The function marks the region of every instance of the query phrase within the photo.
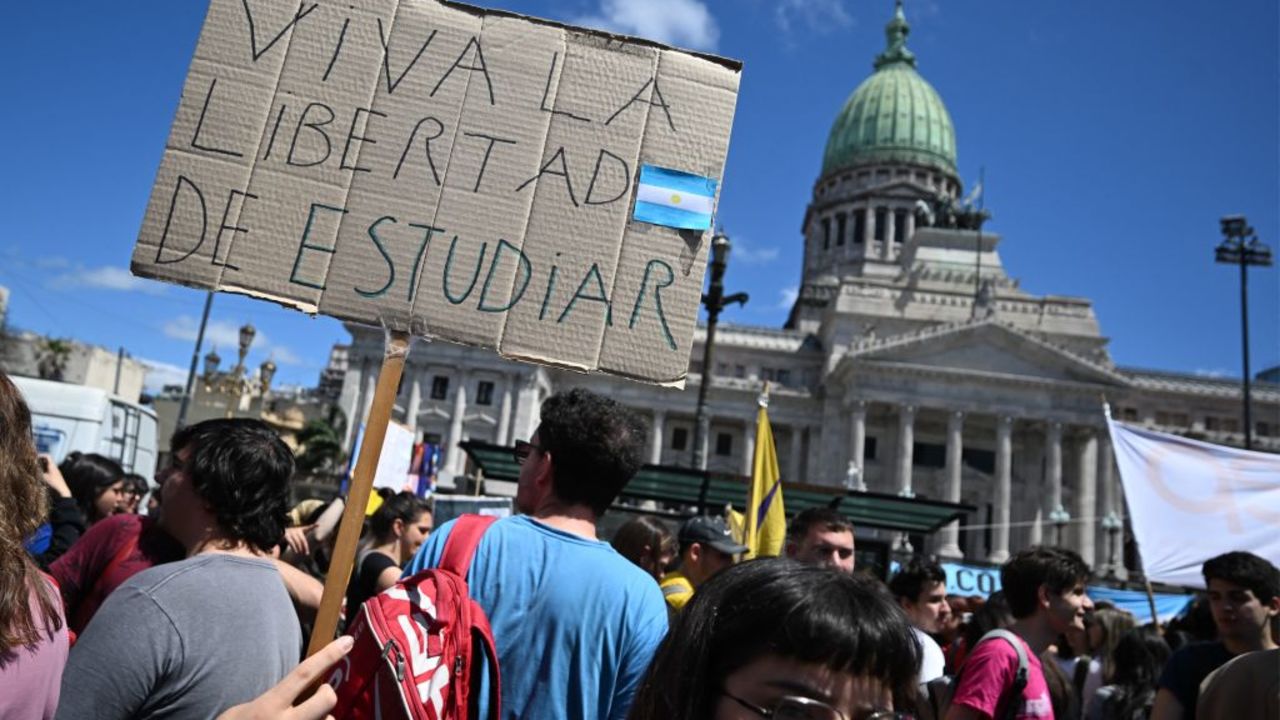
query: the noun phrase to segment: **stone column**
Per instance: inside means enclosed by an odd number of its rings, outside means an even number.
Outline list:
[[[1098,444],[1097,435],[1093,428],[1087,428],[1078,442],[1077,448],[1078,458],[1078,475],[1075,497],[1075,516],[1077,521],[1073,527],[1074,531],[1075,547],[1085,562],[1092,567],[1096,561],[1095,546],[1096,530],[1100,519],[1096,515]]]
[[[987,560],[994,564],[1003,563],[1009,556],[1012,441],[1012,433],[1013,419],[1008,416],[998,416],[996,426],[997,433],[994,490],[994,500],[995,508],[993,520],[992,545]]]
[[[788,456],[787,477],[785,478],[788,482],[793,483],[800,482],[801,478],[801,469],[803,441],[803,429],[797,425],[790,426],[790,450]]]
[[[1067,538],[1065,525],[1060,533],[1057,525],[1052,525],[1054,515],[1060,510],[1066,510],[1062,506],[1062,424],[1050,421],[1048,425],[1046,436],[1046,470],[1046,494],[1043,500],[1041,517],[1049,517],[1052,527],[1052,542],[1065,548]]]
[[[964,412],[955,411],[948,414],[946,450],[946,493],[945,498],[948,502],[960,503],[961,494]],[[940,546],[938,553],[942,558],[963,559],[963,554],[959,546],[959,521],[955,520],[944,527],[939,536]]]
[[[891,255],[893,219],[892,208],[885,207],[885,222],[882,234],[883,239],[880,251],[880,257],[885,260],[890,259]]]
[[[898,455],[897,491],[899,495],[905,497],[913,497],[912,484],[914,429],[914,423],[916,408],[910,405],[902,405],[899,412]]]
[[[657,465],[661,464],[663,446],[665,435],[665,411],[659,409],[654,411],[651,432],[651,444],[649,462],[651,464]]]
[[[467,391],[466,387],[467,379],[466,373],[460,373],[456,376],[458,381],[455,393],[448,440],[449,453],[448,466],[455,476],[461,475],[465,468],[465,452],[458,446],[462,439],[464,417],[467,407]]]
[[[904,243],[910,241],[915,230],[915,211],[909,210],[905,216],[904,239]]]
[[[754,471],[754,460],[756,437],[756,428],[754,423],[747,423],[744,429],[744,453],[742,463],[742,474],[750,478]]]
[[[421,401],[421,369],[412,366],[408,366],[408,370],[410,374],[410,390],[405,419],[406,423],[414,433],[416,439],[417,424]]]
[[[851,407],[850,426],[849,456],[848,462],[856,466],[858,471],[858,489],[866,489],[866,480],[864,463],[865,449],[867,402],[863,400],[854,400]]]
[[[1113,449],[1109,437],[1104,433],[1098,440],[1098,482],[1101,489],[1100,516],[1097,527],[1101,527],[1101,519],[1113,513],[1118,519],[1122,512],[1115,482]],[[1109,535],[1104,528],[1102,532],[1104,543],[1109,543],[1107,555],[1103,559],[1103,570],[1108,574],[1117,573],[1121,570],[1122,531]]]
[[[874,241],[874,208],[870,206],[861,209],[864,215],[863,234],[862,240],[864,248],[864,253],[869,251]]]
[[[497,431],[497,444],[506,446],[511,443],[510,432],[513,398],[513,386],[516,381],[516,375],[507,373],[502,376],[503,387]]]

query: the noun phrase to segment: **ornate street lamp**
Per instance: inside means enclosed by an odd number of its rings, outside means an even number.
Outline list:
[[[704,446],[709,430],[705,406],[707,394],[713,375],[713,355],[716,329],[720,312],[728,305],[734,303],[745,305],[749,294],[740,292],[725,297],[723,282],[731,247],[729,237],[720,231],[713,237],[711,247],[711,276],[708,292],[702,295],[702,302],[707,312],[707,326],[702,365],[702,370],[697,401],[693,442],[693,464],[696,469],[706,470],[707,462]]]
[[[1108,577],[1115,577],[1117,573],[1117,567],[1114,561],[1117,537],[1124,524],[1113,509],[1101,520],[1101,526],[1107,535],[1106,573]]]
[[[1247,268],[1251,266],[1268,267],[1272,264],[1272,255],[1269,247],[1259,242],[1254,230],[1243,215],[1222,216],[1220,223],[1224,239],[1215,249],[1216,263],[1237,264],[1240,269],[1241,307],[1243,356],[1243,416],[1245,449],[1252,449],[1251,391],[1248,322]]]
[[[204,356],[204,378],[207,383],[212,381],[218,370],[222,358],[216,353],[216,347]]]
[[[271,383],[277,368],[276,364],[272,360],[268,359],[261,364],[259,370],[259,375],[260,391],[264,399],[270,389]]]
[[[1055,530],[1055,545],[1061,547],[1063,543],[1063,536],[1066,525],[1070,522],[1070,514],[1060,505],[1049,514],[1049,519]]]

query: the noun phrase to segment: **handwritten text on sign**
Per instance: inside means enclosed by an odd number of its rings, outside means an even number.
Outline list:
[[[366,0],[362,2],[212,0],[133,257],[133,272],[148,277],[267,298],[298,309],[496,349],[506,356],[676,385],[684,377],[702,284],[707,233],[636,222],[631,216],[640,165],[670,168],[718,181],[722,173],[738,84],[738,65],[647,43],[437,0]]]

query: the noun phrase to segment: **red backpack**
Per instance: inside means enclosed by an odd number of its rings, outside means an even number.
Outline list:
[[[339,699],[331,715],[341,718],[365,719],[462,720],[477,715],[476,691],[483,667],[487,665],[491,693],[490,708],[492,718],[500,717],[500,687],[497,657],[489,621],[480,606],[470,597],[465,577],[483,532],[497,518],[465,514],[457,519],[445,544],[439,567],[419,572],[364,602],[347,631],[354,639],[354,649],[333,668],[329,680]]]

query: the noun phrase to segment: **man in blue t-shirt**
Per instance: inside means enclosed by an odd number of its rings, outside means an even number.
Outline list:
[[[483,607],[492,625],[501,676],[502,715],[506,718],[624,719],[640,682],[667,629],[667,616],[661,593],[653,578],[596,537],[597,521],[641,465],[646,430],[635,415],[610,399],[580,389],[549,397],[541,408],[541,424],[529,442],[517,442],[515,452],[520,470],[515,506],[523,515],[499,520],[484,533],[467,576],[472,597]],[[435,531],[406,569],[406,576],[438,565],[452,522]]]

